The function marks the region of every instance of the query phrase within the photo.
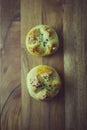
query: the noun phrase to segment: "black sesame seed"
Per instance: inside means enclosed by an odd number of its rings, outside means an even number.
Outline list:
[[[45,44],[42,45],[45,47]]]
[[[45,47],[45,44],[42,45]]]
[[[43,46],[45,47],[47,43],[48,42],[43,42]]]
[[[48,41],[48,39],[45,40]]]

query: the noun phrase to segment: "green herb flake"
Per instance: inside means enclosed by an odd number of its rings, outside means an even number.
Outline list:
[[[43,46],[45,47],[47,43],[48,42],[43,42]]]
[[[33,42],[34,45],[36,42]]]
[[[43,76],[44,79],[47,79],[47,76]]]

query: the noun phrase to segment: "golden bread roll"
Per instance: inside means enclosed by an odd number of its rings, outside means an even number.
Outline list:
[[[27,75],[27,86],[30,96],[31,96],[36,99],[39,100],[48,100],[52,98],[58,94],[61,86],[61,80],[59,76],[59,75],[54,68],[49,66],[43,65],[39,65],[37,66],[30,70],[30,71]]]
[[[26,47],[28,51],[31,54],[35,56],[45,56],[50,55],[56,52],[59,46],[59,41],[56,31],[52,28],[46,25],[38,25],[34,27],[28,32],[28,33],[26,37]]]

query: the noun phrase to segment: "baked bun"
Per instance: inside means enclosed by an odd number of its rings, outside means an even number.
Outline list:
[[[48,100],[52,98],[58,94],[60,89],[61,83],[61,81],[59,76],[55,69],[49,66],[44,65],[40,65],[35,67],[27,74],[27,87],[30,94],[30,96],[31,96],[36,99],[39,100]]]
[[[58,45],[59,47],[59,42],[57,34],[54,29],[46,25],[38,25],[36,26],[29,31],[26,37],[26,45],[28,52],[30,52],[32,55],[37,56],[44,56],[52,54],[57,51]]]

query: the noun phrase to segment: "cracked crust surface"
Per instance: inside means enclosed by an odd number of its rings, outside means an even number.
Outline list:
[[[56,52],[59,46],[59,42],[58,37],[56,31],[52,28],[46,25],[38,25],[36,26],[29,31],[26,37],[26,47],[29,53],[35,56],[43,56],[50,55]]]
[[[49,66],[44,65],[41,65],[37,66],[32,69],[31,70],[27,75],[27,86],[30,96],[31,96],[36,99],[39,100],[48,100],[52,98],[58,94],[61,86],[61,81],[59,75],[54,68],[53,68]]]

